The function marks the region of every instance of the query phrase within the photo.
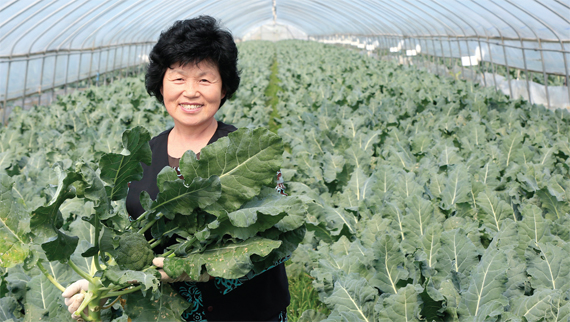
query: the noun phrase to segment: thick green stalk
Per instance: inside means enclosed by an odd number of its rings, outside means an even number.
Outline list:
[[[38,267],[42,272],[48,279],[51,283],[55,285],[60,291],[64,292],[65,290],[65,289],[60,283],[56,281],[54,277],[50,275],[43,265],[38,261],[37,266],[38,264]]]
[[[148,223],[147,224],[145,227],[141,228],[138,232],[140,234],[144,234],[144,232],[145,232],[152,227],[155,222],[163,216],[163,214],[162,213],[158,213],[153,220]],[[142,218],[142,215],[141,216]]]
[[[97,284],[93,278],[92,276],[91,276],[76,265],[72,260],[68,260],[68,265],[79,275],[83,278],[87,280],[92,284]]]
[[[120,296],[138,291],[138,290],[142,289],[143,286],[142,285],[138,285],[138,286],[124,290],[121,291],[111,292],[105,295],[108,297],[111,297]]]

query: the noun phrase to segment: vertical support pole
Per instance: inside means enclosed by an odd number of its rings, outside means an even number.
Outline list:
[[[540,52],[542,66],[544,79],[544,83],[547,100],[548,108],[551,109],[550,99],[549,95],[548,84],[548,77],[546,73],[546,68],[544,60],[544,56],[540,39],[538,39],[539,48]]]
[[[64,90],[64,94],[67,94],[68,82],[68,78],[69,68],[71,52],[69,50],[67,57],[67,62],[65,72]]]
[[[493,79],[495,90],[498,91],[498,88],[496,78],[495,65],[493,61],[492,51],[489,38],[487,36],[487,43],[489,51],[489,55],[491,64]]]
[[[509,89],[509,96],[512,100],[513,96],[513,94],[510,76],[510,70],[508,62],[508,58],[506,52],[506,48],[504,42],[504,38],[501,36],[502,45],[505,63],[507,73],[506,73]]]
[[[80,52],[79,63],[78,68],[77,79],[76,81],[78,84],[81,78],[81,73],[80,75],[81,69],[82,58],[83,52]]]
[[[92,66],[93,62],[94,50],[95,49],[91,48],[91,53],[90,58],[89,69],[88,76],[89,82],[89,86],[91,86],[93,85],[92,80]]]
[[[108,68],[110,52],[111,49],[109,47],[107,51],[106,61],[105,70],[105,74],[106,76],[105,76],[103,85],[107,85],[107,76],[106,74],[108,73]]]
[[[3,106],[3,124],[6,125],[7,123],[7,100],[9,85],[9,79],[11,68],[12,61],[8,61],[8,66],[6,80],[5,92]]]
[[[525,71],[526,77],[526,81],[528,96],[530,104],[533,104],[531,95],[530,86],[530,82],[528,69],[526,61],[526,58],[524,44],[522,39],[520,39],[521,47],[522,54]]]
[[[54,54],[55,59],[54,66],[54,70],[52,80],[52,87],[51,85],[52,91],[52,100],[50,101],[53,101],[55,97],[55,88],[57,67],[58,57],[60,55],[56,55],[59,53],[57,51],[55,55]]]
[[[24,76],[24,83],[22,97],[22,102],[21,106],[23,110],[25,106],[26,89],[27,85],[27,78],[29,66],[30,57],[29,54],[27,55],[26,66]]]
[[[46,55],[46,53],[44,53],[44,55],[42,59],[42,64],[39,81],[40,81],[39,92],[38,105],[41,106],[42,89],[43,81],[44,70]]]
[[[118,47],[115,47],[115,49],[113,59],[113,64],[111,73],[112,77],[111,81],[114,81],[114,76],[113,74],[116,69],[116,64]]]

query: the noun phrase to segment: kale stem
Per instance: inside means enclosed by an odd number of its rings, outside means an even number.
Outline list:
[[[97,284],[90,275],[77,266],[72,260],[68,260],[68,265],[79,275],[87,280],[92,284]]]
[[[144,234],[147,230],[151,228],[154,223],[164,215],[161,213],[160,213],[156,215],[155,218],[148,223],[147,224],[145,227],[141,228],[138,232],[140,234]]]
[[[150,247],[151,249],[161,244],[162,238],[156,239],[153,238],[153,239],[149,241]],[[180,228],[176,227],[172,229],[168,231],[167,231],[162,234],[163,236],[176,230]]]
[[[107,293],[109,294],[105,295],[109,297],[113,297],[117,296],[118,297],[127,294],[135,292],[141,289],[142,289],[143,285],[138,285],[138,286],[121,291]]]
[[[48,279],[51,283],[55,285],[60,291],[64,292],[65,290],[65,288],[58,282],[55,279],[52,275],[50,275],[43,265],[42,265],[40,261],[37,262],[38,267],[42,272]]]
[[[133,225],[134,224],[139,222],[143,220],[141,219],[144,219],[149,212],[150,211],[145,211],[144,213],[139,216],[136,220],[131,221],[127,227],[126,226],[125,231],[130,229]]]
[[[107,309],[111,307],[118,301],[121,299],[121,296],[118,296],[113,302],[106,306],[103,306],[102,309]]]
[[[182,248],[186,249],[188,246],[193,244],[197,239],[196,237],[192,237],[192,238],[188,240],[180,247],[178,247],[178,249]],[[175,249],[171,249],[171,250],[163,254],[162,253],[162,257],[171,257],[169,258],[176,256],[175,251]]]
[[[160,245],[161,241],[161,239],[157,240],[156,240],[150,244],[150,247],[151,249],[159,245]]]
[[[163,254],[162,257],[173,257],[175,256],[174,252],[175,250],[173,249]]]

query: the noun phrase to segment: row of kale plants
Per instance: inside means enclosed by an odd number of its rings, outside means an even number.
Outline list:
[[[228,101],[216,116],[239,127],[266,126],[270,115],[264,94],[275,52],[283,91],[278,93],[279,133],[289,148],[282,171],[290,194],[304,197],[310,206],[305,240],[295,253],[289,269],[304,269],[312,275],[321,299],[333,312],[328,316],[309,311],[302,318],[309,321],[412,321],[416,320],[477,321],[567,321],[570,316],[569,292],[570,284],[570,241],[569,112],[554,112],[520,101],[513,101],[494,91],[369,58],[347,50],[315,43],[286,41],[275,43],[241,43],[242,83],[235,99]],[[145,93],[141,79],[126,79],[107,86],[64,97],[50,107],[12,114],[9,126],[0,132],[0,166],[14,181],[12,192],[29,211],[47,203],[58,189],[55,167],[70,168],[74,160],[97,160],[102,153],[117,152],[123,130],[143,124],[153,136],[170,126],[163,108]],[[55,307],[62,313],[49,318],[60,321],[70,320],[58,292],[37,269],[24,264],[0,269],[0,303],[4,320],[31,321]],[[93,237],[89,224],[79,218],[93,212],[93,205],[71,199],[62,207],[63,228],[88,241]],[[74,272],[53,261],[45,266],[64,285],[79,278]],[[22,316],[20,311],[24,303],[35,309]],[[125,213],[122,202],[114,203],[115,212]],[[0,244],[0,259],[7,252]]]
[[[508,97],[489,89],[370,58],[355,52],[314,43],[288,41],[276,43],[281,91],[278,109],[281,121],[279,133],[291,148],[283,172],[291,193],[306,196],[310,203],[305,242],[296,251],[293,261],[312,275],[321,299],[331,310],[329,317],[308,310],[302,318],[309,321],[568,321],[570,314],[570,112],[561,110],[553,111]]]

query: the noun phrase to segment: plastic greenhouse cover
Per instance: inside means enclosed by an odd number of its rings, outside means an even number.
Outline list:
[[[404,0],[395,2],[390,0],[370,1],[278,0],[277,5],[278,22],[295,26],[309,35],[344,34],[377,34],[473,36],[562,40],[570,40],[570,9],[567,1],[553,0],[470,0]],[[220,18],[238,39],[263,21],[272,21],[271,2],[263,0],[231,1],[227,0],[214,2],[202,0],[182,2],[170,0],[156,1],[149,0],[103,1],[77,0],[31,0],[27,1],[9,1],[0,7],[0,56],[18,55],[52,50],[89,48],[127,42],[156,40],[161,30],[176,20],[203,14],[210,14]],[[411,27],[409,21],[415,21]]]
[[[566,74],[570,63],[570,55],[560,52],[570,50],[570,5],[568,0],[355,0],[348,1],[320,0],[276,0],[277,23],[292,26],[309,36],[344,35],[357,35],[363,37],[404,37],[411,40],[406,42],[404,49],[412,49],[420,43],[426,53],[455,57],[480,55],[483,60],[541,72]],[[59,84],[89,75],[85,61],[103,60],[109,66],[120,67],[129,51],[123,50],[111,56],[106,48],[123,44],[136,45],[136,56],[141,57],[140,49],[156,40],[161,32],[177,20],[208,14],[222,20],[222,25],[230,29],[236,38],[242,38],[255,28],[273,21],[272,2],[267,0],[196,0],[192,1],[164,0],[6,0],[0,4],[0,100],[8,86],[9,97],[15,97],[23,92],[22,70],[28,70],[27,92],[41,85]],[[42,80],[35,79],[41,64],[55,64],[64,70],[45,70]],[[63,75],[79,75],[70,78]]]

